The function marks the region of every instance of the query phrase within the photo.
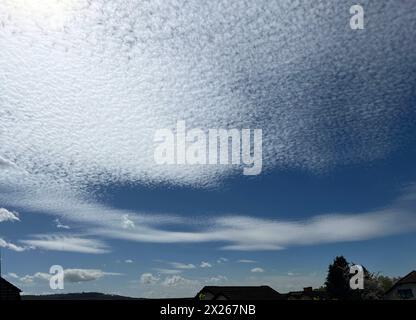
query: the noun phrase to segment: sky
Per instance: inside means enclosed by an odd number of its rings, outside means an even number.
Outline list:
[[[2,275],[29,294],[93,291],[149,298],[194,296],[203,285],[269,285],[281,293],[309,286],[318,287],[324,283],[328,265],[338,254],[372,271],[391,276],[402,276],[416,268],[416,172],[414,165],[416,158],[416,41],[416,6],[410,1],[361,1],[365,14],[364,30],[352,30],[349,23],[353,1],[224,1],[155,1],[49,0],[41,1],[5,0],[0,3],[0,246],[2,250]],[[187,128],[262,129],[262,172],[257,175],[243,175],[243,165],[166,165],[154,163],[155,132],[160,129],[174,129],[178,121],[186,121]],[[61,265],[65,271],[65,289],[56,291],[49,288],[50,266]]]

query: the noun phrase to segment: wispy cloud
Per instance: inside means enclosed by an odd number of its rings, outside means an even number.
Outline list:
[[[264,271],[264,269],[260,267],[254,267],[256,268],[252,268],[250,271],[253,273],[263,273]]]
[[[257,261],[248,259],[241,259],[236,261],[239,263],[257,263]]]
[[[8,210],[4,208],[0,208],[0,222],[11,221],[20,221],[19,215],[17,212],[13,212]]]
[[[30,249],[30,248],[26,246],[24,247],[17,245],[7,241],[2,238],[0,238],[0,247],[6,248],[17,252],[21,252]]]
[[[285,220],[258,218],[243,216],[227,216],[211,219],[205,230],[180,232],[176,231],[167,231],[148,226],[143,226],[131,232],[121,232],[115,229],[101,228],[95,229],[92,231],[103,236],[118,238],[135,241],[168,243],[177,242],[222,242],[226,244],[221,247],[226,250],[281,250],[293,246],[352,241],[359,241],[408,232],[416,231],[416,220],[412,212],[403,207],[399,202],[387,208],[363,213],[339,213],[319,215],[301,220]],[[224,262],[219,259],[217,262]]]
[[[229,216],[225,215],[205,220],[196,224],[197,216],[192,219],[187,219],[174,215],[154,216],[115,209],[92,203],[71,203],[71,197],[67,197],[63,203],[63,207],[55,207],[58,212],[64,213],[66,218],[82,224],[88,237],[79,237],[48,235],[22,240],[25,244],[48,250],[62,250],[92,253],[104,253],[110,249],[100,240],[95,240],[95,237],[121,239],[130,241],[164,243],[185,243],[216,242],[223,250],[280,250],[293,246],[315,245],[325,243],[331,243],[351,241],[359,241],[408,232],[416,231],[416,221],[412,207],[416,202],[414,195],[416,191],[411,187],[404,195],[385,208],[359,213],[338,213],[318,215],[304,219],[290,220],[275,219],[245,216]],[[126,229],[122,227],[122,222],[127,213],[129,220],[135,221],[134,227]],[[196,265],[179,263],[172,268],[192,268]],[[177,231],[168,230],[163,227],[174,224]],[[216,262],[221,263],[227,260],[221,258]],[[182,226],[187,231],[180,231]]]
[[[213,266],[208,262],[203,261],[200,263],[200,267],[203,268],[209,268]]]
[[[173,269],[157,268],[154,269],[154,270],[161,274],[169,274],[167,275],[179,274],[183,272],[183,270]]]
[[[34,239],[24,240],[20,241],[25,244],[36,248],[45,250],[62,251],[96,254],[105,253],[109,252],[107,246],[101,241],[92,239],[84,238],[72,235],[43,234],[45,235],[37,235]]]
[[[178,262],[171,262],[169,263],[173,268],[180,269],[194,269],[197,267],[193,264],[189,263],[189,264]]]
[[[71,228],[68,225],[62,224],[58,218],[54,220],[56,224],[56,227],[59,229],[67,229],[67,230]]]
[[[216,275],[218,276],[215,276],[205,280],[206,283],[212,284],[216,284],[223,283],[229,280],[228,279],[226,276],[220,275]]]
[[[124,214],[126,215],[122,215],[122,223],[121,221],[122,228],[127,229],[134,229],[135,227],[135,223],[129,218],[128,214]]]

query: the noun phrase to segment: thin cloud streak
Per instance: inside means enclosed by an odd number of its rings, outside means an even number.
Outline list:
[[[136,221],[128,229],[124,228],[123,223],[126,214],[124,210],[115,209],[92,203],[76,207],[85,212],[72,215],[64,215],[69,220],[73,220],[81,224],[90,238],[98,237],[106,239],[121,239],[129,241],[161,243],[183,243],[216,242],[223,250],[238,250],[242,251],[265,250],[281,250],[292,246],[315,245],[319,244],[352,241],[359,241],[416,231],[416,220],[412,208],[415,201],[415,190],[411,189],[389,207],[364,213],[340,213],[320,215],[302,220],[283,220],[258,218],[243,216],[224,216],[207,220],[202,224],[197,224],[198,230],[188,230],[195,226],[191,220],[176,216],[154,217],[144,214],[129,212],[129,220]],[[25,244],[47,250],[58,250],[91,253],[103,253],[108,252],[108,247],[100,240],[88,240],[60,238],[55,235],[45,235],[40,238],[21,240]],[[186,227],[188,231],[173,231],[165,230],[162,226],[174,224],[178,227]],[[62,204],[61,211],[65,213],[71,209]]]
[[[104,242],[99,240],[83,238],[78,236],[70,235],[46,234],[41,235],[36,235],[34,239],[24,240],[20,241],[25,244],[38,249],[47,250],[58,251],[73,252],[93,254],[101,254],[110,252],[107,246]]]
[[[143,225],[132,232],[123,232],[119,230],[106,228],[94,229],[90,232],[103,236],[134,241],[165,243],[207,242],[230,243],[221,247],[227,250],[240,250],[244,251],[257,250],[280,250],[293,246],[352,241],[359,241],[408,232],[416,231],[416,220],[414,215],[408,212],[392,208],[368,213],[354,214],[334,214],[322,215],[299,221],[287,221],[235,216],[216,218],[211,225],[207,226],[205,231],[183,232],[166,231]]]

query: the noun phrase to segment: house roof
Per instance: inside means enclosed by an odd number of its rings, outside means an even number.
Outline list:
[[[0,275],[0,287],[8,287],[19,292],[21,292],[21,290],[6,280],[2,277]]]
[[[323,291],[317,290],[307,291],[303,290],[305,291],[292,291],[285,294],[286,299],[287,298],[291,297],[297,299],[301,299],[301,298],[306,296],[307,297],[313,298],[326,299],[327,297],[327,293]]]
[[[270,287],[268,286],[206,286],[196,295],[197,299],[200,293],[209,292],[213,294],[215,299],[221,295],[231,300],[276,300],[283,299],[282,295]]]
[[[386,293],[390,292],[391,291],[398,286],[403,284],[416,283],[416,271],[414,270],[396,282]]]

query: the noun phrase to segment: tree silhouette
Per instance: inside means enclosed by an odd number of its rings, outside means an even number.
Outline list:
[[[337,256],[332,264],[329,265],[327,278],[325,284],[328,296],[333,299],[338,299],[343,300],[352,298],[352,291],[349,284],[350,275],[349,274],[349,264],[346,259],[342,256]]]

